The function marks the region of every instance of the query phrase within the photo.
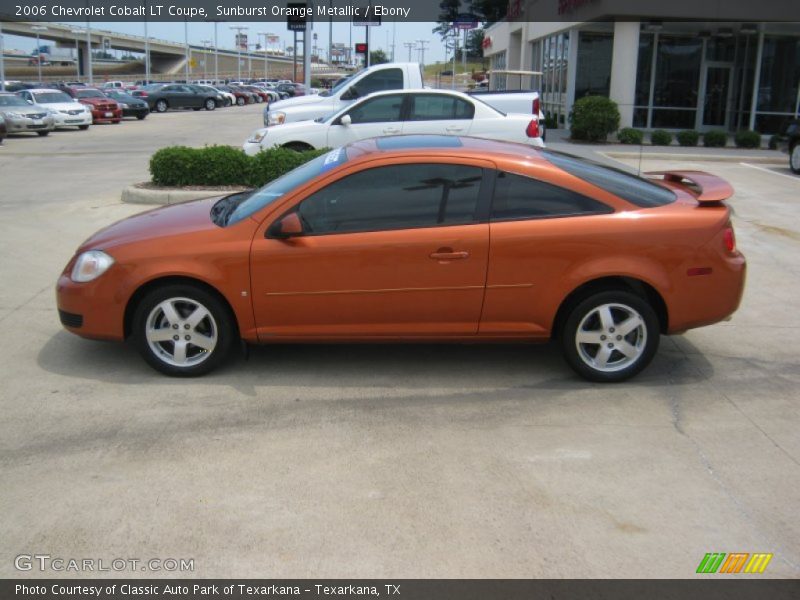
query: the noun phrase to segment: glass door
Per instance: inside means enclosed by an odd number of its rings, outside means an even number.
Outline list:
[[[705,68],[704,93],[702,103],[702,118],[701,123],[704,128],[720,128],[727,129],[729,121],[729,111],[733,77],[733,67],[729,65],[720,66],[709,64]]]

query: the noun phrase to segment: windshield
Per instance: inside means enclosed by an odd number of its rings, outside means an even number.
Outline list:
[[[76,98],[105,98],[104,94],[97,90],[93,90],[76,90]]]
[[[73,98],[62,92],[46,92],[42,93],[33,94],[35,102],[41,104],[64,103],[69,103],[73,102]]]
[[[275,180],[256,191],[233,210],[225,224],[230,225],[250,216],[294,189],[310,181],[321,174],[345,162],[347,158],[345,148],[337,148],[306,163]]]
[[[340,80],[328,91],[320,93],[320,96],[328,96],[336,93],[339,91],[353,78],[355,74],[352,74]]]
[[[15,95],[6,95],[4,96],[0,95],[0,106],[28,106],[27,102],[20,97]]]

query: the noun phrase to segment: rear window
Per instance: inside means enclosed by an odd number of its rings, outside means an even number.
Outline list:
[[[542,156],[556,166],[570,174],[582,179],[639,207],[646,208],[661,206],[674,202],[676,198],[674,193],[645,179],[616,168],[609,167],[596,162],[549,150],[541,150]]]

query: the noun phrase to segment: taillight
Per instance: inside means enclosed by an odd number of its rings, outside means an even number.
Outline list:
[[[538,118],[530,121],[530,122],[526,129],[526,135],[530,138],[534,138],[539,137],[540,133],[539,132]]]
[[[736,243],[734,231],[732,226],[728,225],[724,231],[723,241],[725,250],[729,253],[734,253],[736,250]]]
[[[540,112],[540,100],[537,94],[537,97],[533,100],[532,105],[532,114],[536,115],[538,118],[538,116]]]

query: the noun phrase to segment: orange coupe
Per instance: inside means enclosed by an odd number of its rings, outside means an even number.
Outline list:
[[[646,179],[562,153],[481,139],[435,136],[399,136],[362,141],[331,151],[255,191],[161,208],[125,219],[95,234],[78,249],[57,282],[57,302],[62,325],[79,336],[110,340],[132,339],[149,365],[168,375],[200,375],[217,366],[238,343],[405,341],[544,341],[557,337],[570,367],[593,381],[620,381],[637,373],[653,359],[661,336],[725,320],[739,305],[745,281],[745,259],[737,250],[728,207],[724,202],[734,191],[721,178],[695,171],[650,173]]]

